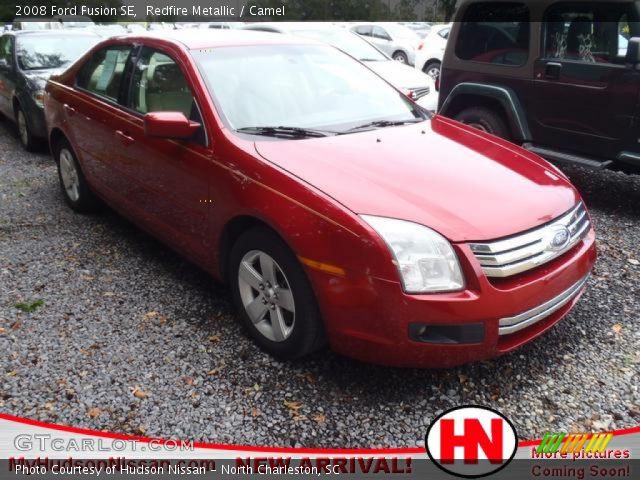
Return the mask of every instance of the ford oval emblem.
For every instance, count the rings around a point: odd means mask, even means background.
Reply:
[[[551,251],[559,251],[565,248],[569,243],[571,239],[570,233],[567,227],[563,226],[557,226],[551,230],[550,239],[548,243],[547,249]]]

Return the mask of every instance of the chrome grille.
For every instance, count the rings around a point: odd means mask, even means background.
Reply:
[[[579,281],[564,292],[541,305],[515,316],[511,317],[503,318],[499,320],[499,335],[505,335],[513,333],[528,327],[546,318],[560,309],[578,295],[588,280],[588,275]]]
[[[412,93],[414,101],[415,100],[417,100],[429,94],[430,92],[430,88],[428,87],[422,87],[420,88],[411,88],[410,90]]]
[[[557,219],[545,225],[518,235],[486,243],[473,243],[469,244],[472,251],[479,262],[485,274],[489,277],[505,278],[535,268],[560,256],[569,250],[585,237],[589,230],[590,223],[585,206],[581,203]],[[562,239],[566,236],[566,241],[559,244],[555,241],[559,238]]]

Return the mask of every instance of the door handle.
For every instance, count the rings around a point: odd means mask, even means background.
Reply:
[[[127,133],[120,130],[118,130],[115,132],[118,137],[123,145],[127,146],[132,144],[135,142],[134,138],[127,134]]]
[[[64,104],[64,108],[68,115],[71,116],[75,115],[76,111],[74,108],[67,104]]]
[[[550,62],[545,65],[545,70],[544,74],[546,79],[551,80],[557,80],[560,78],[560,74],[562,69],[562,64],[555,62]]]

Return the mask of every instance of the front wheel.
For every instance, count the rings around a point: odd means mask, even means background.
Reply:
[[[507,124],[499,114],[489,109],[478,107],[474,107],[463,110],[454,119],[458,121],[479,130],[509,140],[509,132]]]
[[[400,63],[405,64],[409,64],[408,59],[407,54],[401,51],[397,51],[392,55],[393,60],[397,61]]]
[[[236,242],[231,253],[230,283],[235,306],[243,322],[254,341],[263,349],[277,358],[292,359],[307,355],[322,346],[324,335],[322,321],[314,294],[305,273],[295,255],[276,234],[265,228],[258,227],[245,232]]]
[[[61,189],[66,202],[75,211],[82,213],[87,213],[95,211],[99,204],[80,168],[75,155],[70,145],[65,139],[57,143],[54,148],[54,154],[58,169],[58,173]]]
[[[33,135],[26,115],[21,107],[17,107],[16,114],[16,120],[19,138],[22,145],[25,150],[30,151],[34,151],[37,146],[37,142]]]

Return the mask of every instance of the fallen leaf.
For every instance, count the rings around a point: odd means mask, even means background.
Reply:
[[[613,332],[616,334],[620,334],[622,331],[622,325],[620,324],[614,324],[612,328]]]
[[[105,297],[111,297],[115,296],[115,293],[113,292],[104,292],[103,295]]]
[[[218,335],[212,335],[214,336],[210,336],[208,340],[213,343],[218,343],[220,340],[220,336]]]
[[[139,399],[143,399],[147,397],[149,395],[138,386],[136,386],[135,388],[134,386],[133,392],[132,392],[135,397]]]
[[[183,380],[186,385],[193,385],[194,381],[193,377],[187,376],[182,378],[184,379]]]
[[[326,421],[326,416],[322,414],[318,413],[312,417],[315,422],[321,425],[325,423]]]
[[[0,334],[4,334],[6,331],[7,330],[3,327],[0,327]]]
[[[6,375],[9,377],[15,377],[17,375],[17,371],[13,370],[15,371],[8,372]]]
[[[142,426],[141,426],[137,428],[136,431],[138,434],[143,435],[146,433],[146,428]]]
[[[54,409],[54,407],[53,403],[49,402],[47,402],[46,404],[45,402],[44,408],[48,410],[49,411],[53,411]]]
[[[153,318],[159,315],[160,314],[156,311],[149,311],[143,316],[148,319]]]
[[[260,415],[260,411],[256,408],[254,406],[251,411],[251,415],[252,417],[256,417]]]
[[[207,373],[207,375],[216,375],[221,372],[220,371],[221,369],[220,368],[216,368],[209,370]]]
[[[291,412],[296,413],[302,408],[302,404],[298,402],[294,401],[286,401],[285,399],[284,404]]]
[[[21,320],[18,320],[14,322],[10,325],[11,330],[17,330],[21,325]]]
[[[97,407],[93,407],[87,411],[87,415],[92,419],[94,419],[100,416],[101,412],[101,410]]]

